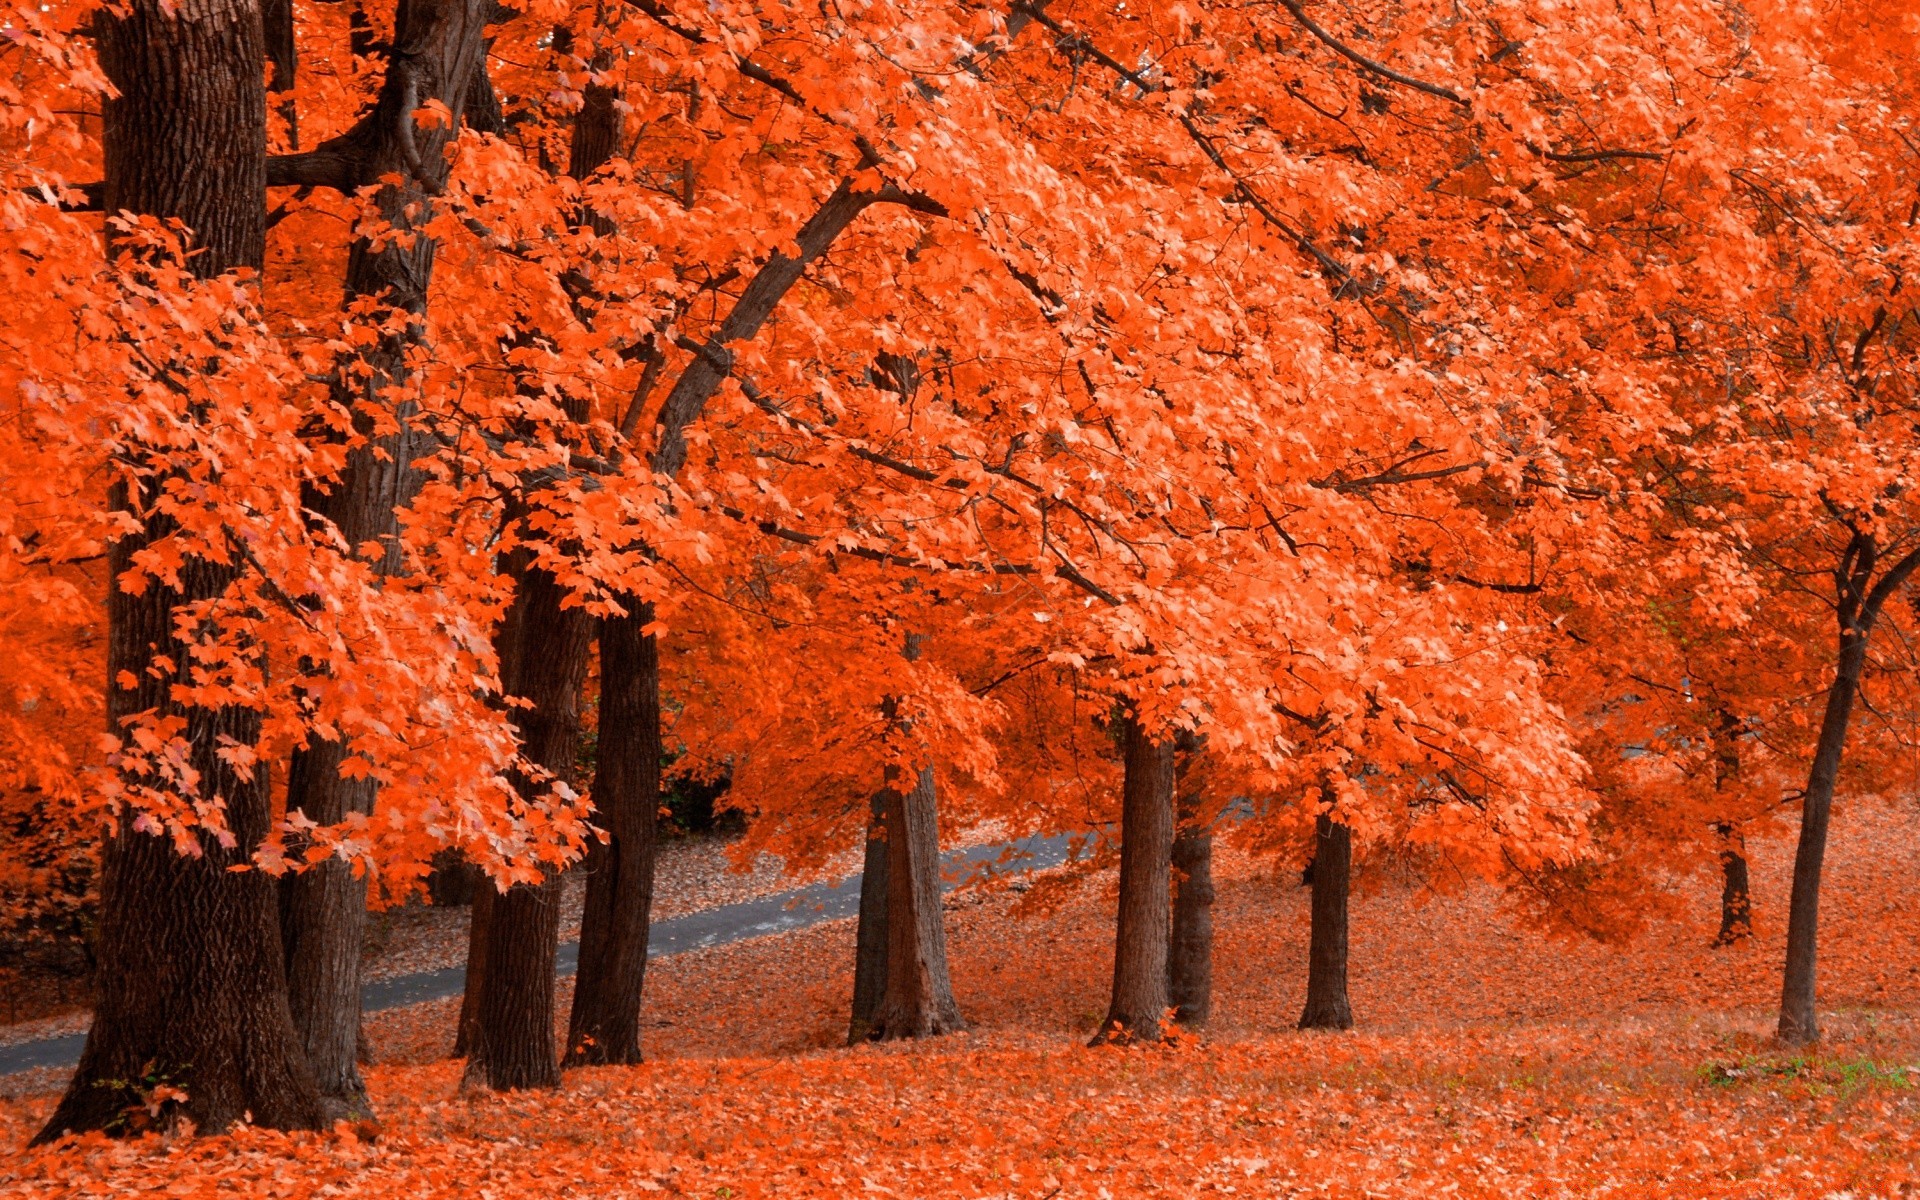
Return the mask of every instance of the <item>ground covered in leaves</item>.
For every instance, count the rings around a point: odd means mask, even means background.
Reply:
[[[1093,877],[1048,913],[1030,913],[1032,893],[958,894],[948,912],[956,990],[974,1031],[933,1045],[842,1049],[852,932],[849,922],[655,962],[650,976],[646,1066],[571,1072],[560,1096],[463,1097],[450,1049],[451,1002],[378,1015],[371,1024],[380,1130],[287,1136],[251,1130],[216,1139],[87,1140],[0,1164],[0,1193],[38,1196],[156,1192],[186,1195],[743,1196],[1455,1196],[1888,1197],[1920,1194],[1920,906],[1910,879],[1918,838],[1908,810],[1856,805],[1837,833],[1823,912],[1822,996],[1829,1037],[1813,1056],[1784,1055],[1767,1044],[1780,962],[1789,844],[1755,842],[1756,941],[1715,951],[1715,880],[1699,879],[1687,911],[1625,949],[1546,937],[1514,919],[1500,897],[1474,887],[1436,897],[1391,877],[1355,900],[1352,988],[1359,1031],[1335,1035],[1294,1033],[1305,963],[1306,896],[1295,875],[1227,853],[1221,865],[1216,1026],[1209,1040],[1149,1050],[1087,1049],[1081,1044],[1102,1013],[1109,962],[1110,881]],[[19,1147],[52,1106],[57,1073],[0,1080],[0,1144]]]

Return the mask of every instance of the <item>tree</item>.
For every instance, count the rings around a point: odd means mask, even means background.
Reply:
[[[1116,928],[1113,982],[1109,1009],[1093,1042],[1152,1042],[1161,1040],[1168,996],[1169,884],[1173,838],[1173,799],[1177,738],[1172,734],[1150,732],[1131,709],[1120,717],[1124,772],[1118,919]]]
[[[320,1098],[291,1023],[270,878],[249,868],[252,853],[270,834],[270,797],[252,757],[262,733],[258,710],[193,694],[192,614],[226,598],[239,573],[228,550],[198,542],[169,510],[172,493],[191,479],[129,438],[129,465],[112,487],[120,534],[109,547],[107,716],[111,736],[146,747],[142,733],[179,747],[185,779],[169,781],[147,754],[130,750],[115,764],[128,790],[186,785],[219,806],[219,825],[177,845],[130,808],[121,810],[103,851],[99,952],[102,968],[93,1024],[74,1079],[37,1140],[85,1130],[129,1131],[151,1110],[213,1132],[243,1119],[280,1129],[320,1126]],[[180,221],[192,252],[182,270],[123,230],[111,243],[133,294],[145,288],[217,289],[244,346],[250,300],[230,272],[259,272],[265,255],[266,111],[260,8],[243,4],[205,11],[142,3],[100,17],[95,33],[102,64],[116,93],[105,101],[103,205],[109,213]],[[193,343],[212,351],[219,338],[193,338],[184,326],[149,347],[151,367],[133,388],[177,390],[191,397],[185,421],[217,419],[225,356],[217,351],[194,367]]]
[[[311,155],[277,158],[274,182],[312,187],[317,180],[344,193],[379,181],[371,204],[383,234],[356,238],[348,254],[344,306],[381,331],[334,367],[330,383],[333,403],[350,416],[353,441],[338,480],[312,503],[315,514],[349,553],[367,552],[376,581],[407,569],[399,536],[401,515],[425,480],[414,463],[421,451],[409,381],[426,336],[425,312],[434,274],[436,240],[420,232],[433,217],[432,197],[446,187],[448,167],[443,151],[475,108],[484,122],[492,94],[485,78],[482,32],[493,5],[472,0],[405,0],[396,11],[386,79],[369,111],[348,130],[315,147]],[[331,1113],[364,1112],[369,1107],[356,1062],[360,1038],[360,967],[367,901],[367,871],[334,855],[289,876],[283,884],[282,925],[293,1014]],[[287,810],[327,827],[372,812],[378,789],[376,778],[351,766],[348,738],[316,736],[292,753],[288,768]],[[294,38],[290,3],[284,3],[284,45],[274,64],[274,84],[283,91],[291,85]],[[417,130],[414,108],[428,101],[446,106],[450,121]],[[330,682],[317,672],[308,690],[325,691]]]

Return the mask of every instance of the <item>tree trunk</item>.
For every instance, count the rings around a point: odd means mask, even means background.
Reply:
[[[1324,812],[1317,819],[1312,874],[1311,922],[1307,1001],[1298,1026],[1303,1029],[1350,1029],[1353,1024],[1347,985],[1348,949],[1348,909],[1352,854],[1350,829]]]
[[[872,1035],[875,1040],[922,1038],[963,1030],[965,1026],[952,992],[944,932],[936,796],[933,768],[922,768],[912,789],[903,792],[890,788],[887,793],[887,898],[886,987]]]
[[[605,618],[600,631],[601,663],[600,738],[592,795],[610,841],[591,847],[578,972],[569,1024],[567,1065],[637,1063],[642,1057],[639,1034],[653,890],[661,759],[658,649],[656,639],[644,631],[653,619],[653,607],[627,596],[627,615]]]
[[[333,489],[314,505],[346,547],[381,546],[371,565],[377,580],[403,572],[399,516],[418,492],[425,475],[413,466],[421,436],[411,425],[416,405],[403,397],[411,376],[410,355],[425,341],[425,315],[438,244],[432,237],[356,239],[347,257],[346,304],[369,298],[407,319],[386,330],[352,362],[335,371],[332,400],[350,412],[357,440]],[[381,219],[400,231],[416,230],[433,217],[432,197],[445,182],[444,147],[456,130],[447,127],[418,128],[402,104],[441,100],[459,121],[476,90],[486,92],[481,33],[491,8],[469,0],[403,0],[396,18],[395,45],[375,118],[362,123],[349,151],[366,181],[385,180],[372,199]],[[365,929],[367,880],[334,858],[288,878],[282,916],[292,1013],[332,1116],[368,1111],[367,1099],[355,1058],[360,1036],[360,958]],[[287,806],[324,826],[373,812],[378,787],[371,778],[345,778],[340,771],[350,752],[345,741],[316,739],[292,755]],[[293,71],[291,30],[274,56],[275,78]],[[316,676],[311,689],[324,693],[328,681]]]
[[[886,818],[889,792],[884,789],[875,793],[871,800],[857,925],[855,971],[848,1041],[850,1045],[871,1040],[886,990],[888,953],[889,864]]]
[[[1173,832],[1172,792],[1175,772],[1175,737],[1153,741],[1129,710],[1123,720],[1124,775],[1119,900],[1112,993],[1109,1011],[1092,1043],[1096,1045],[1108,1042],[1147,1042],[1160,1040],[1168,1001],[1169,889]]]
[[[1715,828],[1721,840],[1719,858],[1723,871],[1723,884],[1720,928],[1712,944],[1716,947],[1725,947],[1752,937],[1751,902],[1748,861],[1744,853],[1744,840],[1735,826],[1730,823],[1720,823]]]
[[[154,666],[187,661],[173,621],[177,605],[219,597],[235,577],[232,568],[190,557],[180,566],[178,590],[150,582],[139,595],[108,587],[108,720],[110,732],[124,737],[126,720],[145,714],[184,719],[180,733],[205,798],[221,800],[235,847],[201,836],[199,856],[178,855],[170,839],[136,831],[124,813],[102,849],[96,1012],[76,1074],[37,1142],[71,1131],[129,1132],[182,1118],[211,1133],[242,1119],[273,1128],[318,1128],[320,1101],[289,1016],[272,879],[261,872],[228,870],[247,863],[272,822],[265,770],[239,773],[218,753],[225,745],[257,746],[261,719],[253,710],[192,708],[173,700],[171,676]],[[266,124],[262,17],[257,3],[131,1],[94,17],[101,64],[118,93],[104,103],[104,208],[182,220],[198,253],[188,267],[204,279],[241,267],[260,270],[264,261]],[[171,521],[147,512],[160,485],[156,480],[137,490],[115,483],[111,503],[145,521],[142,531],[119,538],[108,547],[110,578],[118,580],[141,552],[173,533]],[[184,1098],[161,1097],[157,1118],[148,1109],[161,1085],[179,1089]],[[166,781],[129,775],[132,787],[167,787]]]
[[[1802,824],[1793,872],[1786,957],[1778,1035],[1780,1041],[1791,1046],[1819,1040],[1815,1000],[1819,892],[1829,826],[1830,812],[1855,695],[1866,662],[1867,629],[1843,627],[1836,678],[1830,689],[1803,800]]]
[[[555,969],[558,947],[560,880],[557,874],[538,884],[517,884],[493,898],[486,926],[485,965],[478,982],[477,1019],[470,1036],[466,1083],[498,1090],[557,1086],[560,1074],[555,1052]],[[582,606],[562,607],[568,590],[548,571],[516,564],[517,588],[499,636],[502,682],[507,694],[532,702],[511,710],[524,758],[562,784],[574,784],[580,729],[580,698],[595,623]],[[515,783],[523,798],[532,801],[548,790],[549,783],[516,772]]]
[[[478,1039],[480,997],[484,990],[489,940],[490,920],[497,889],[493,881],[482,874],[472,895],[469,919],[468,950],[461,1007],[457,1024],[454,1057],[470,1057]]]
[[[1197,740],[1184,735],[1178,744],[1182,752],[1176,782],[1178,824],[1171,850],[1174,895],[1169,963],[1169,1004],[1174,1008],[1174,1020],[1189,1029],[1206,1027],[1211,1017],[1213,928],[1211,909],[1216,895],[1211,875],[1212,825],[1203,819],[1205,796]]]

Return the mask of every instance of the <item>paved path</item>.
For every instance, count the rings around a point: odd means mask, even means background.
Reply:
[[[836,883],[821,883],[747,902],[723,906],[655,922],[649,934],[649,959],[791,931],[858,914],[860,875]],[[1063,835],[972,848],[947,855],[944,891],[993,873],[1030,871],[1060,865],[1070,855],[1070,838]],[[362,988],[362,1010],[373,1011],[404,1007],[463,993],[465,978],[464,965],[369,983]],[[72,1066],[77,1062],[86,1037],[83,1033],[0,1047],[0,1075],[38,1068]],[[560,947],[557,972],[564,977],[577,969],[578,943],[566,943]]]

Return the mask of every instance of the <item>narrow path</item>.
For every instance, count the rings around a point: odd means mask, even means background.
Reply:
[[[860,874],[835,883],[820,883],[751,901],[722,906],[653,923],[649,936],[649,959],[792,931],[858,914]],[[1072,839],[1065,834],[1047,838],[1037,837],[955,851],[946,856],[942,889],[947,891],[992,874],[1030,872],[1060,865],[1068,860]],[[390,978],[361,988],[363,1012],[399,1008],[461,994],[465,984],[465,966]],[[78,1062],[86,1034],[74,1034],[0,1047],[0,1076],[38,1068],[71,1066]],[[576,972],[578,960],[578,942],[561,945],[557,971],[562,977]]]

